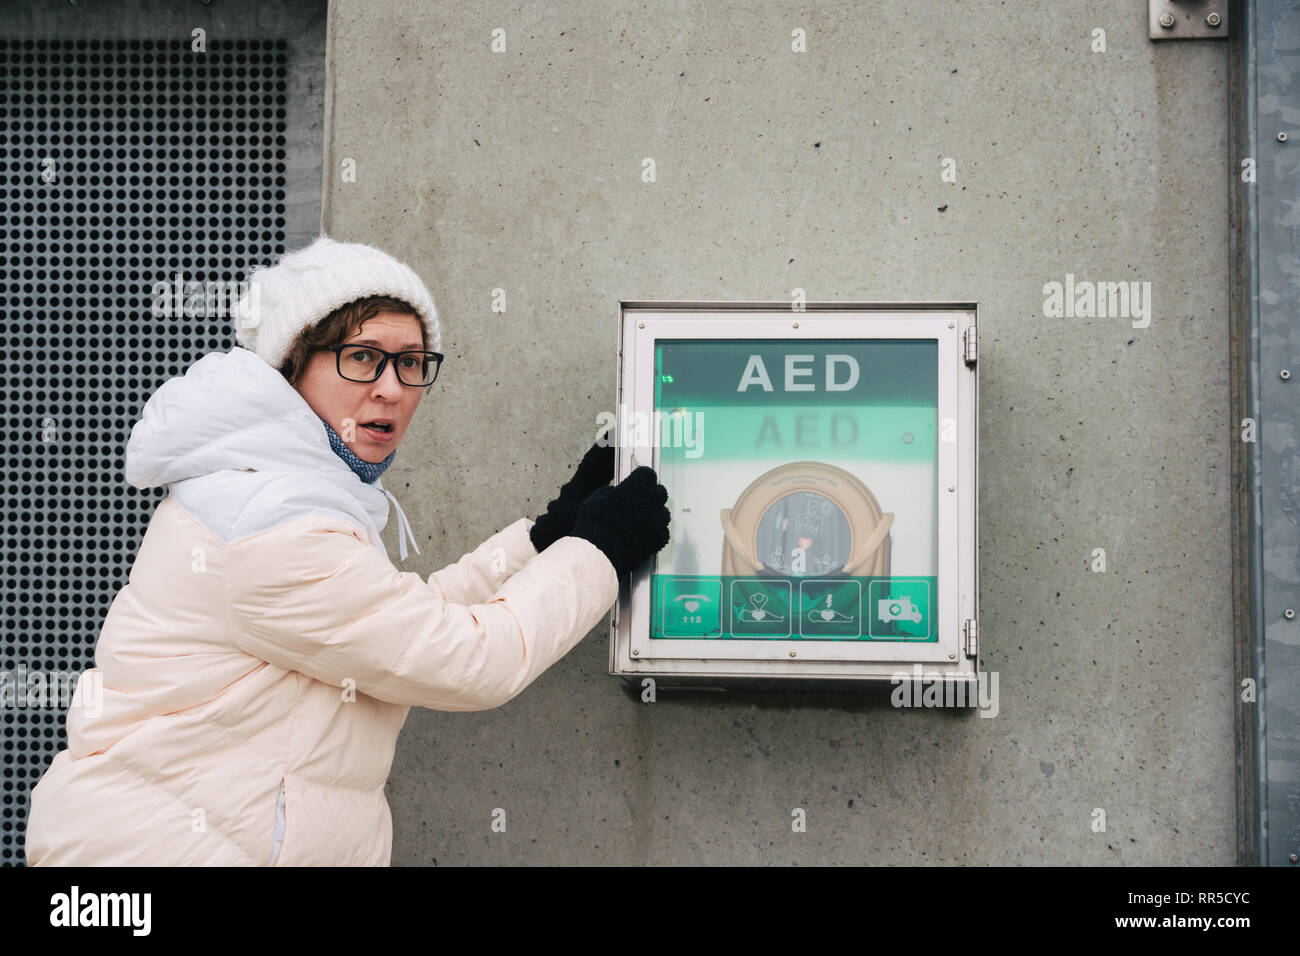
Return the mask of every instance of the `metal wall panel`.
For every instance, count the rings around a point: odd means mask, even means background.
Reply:
[[[1257,166],[1257,183],[1244,237],[1251,281],[1247,285],[1252,331],[1257,350],[1253,369],[1258,391],[1258,486],[1252,482],[1260,524],[1255,545],[1262,549],[1262,598],[1256,630],[1257,717],[1254,770],[1256,777],[1258,864],[1291,866],[1300,850],[1300,391],[1300,220],[1296,213],[1300,193],[1300,127],[1295,122],[1300,98],[1300,3],[1295,0],[1262,0],[1248,10],[1247,63],[1248,76],[1246,105],[1254,131],[1253,156]]]
[[[240,282],[251,266],[303,245],[319,228],[326,2],[309,2],[8,4],[0,8],[0,410],[2,429],[4,600],[0,669],[8,673],[15,705],[1,707],[0,864],[21,864],[30,791],[65,741],[66,703],[39,691],[41,684],[92,666],[94,644],[112,599],[124,584],[152,511],[165,491],[142,493],[126,484],[122,471],[126,439],[148,395],[205,353],[234,345],[229,314],[219,305],[200,314],[158,318],[153,311],[155,282]],[[195,51],[197,29],[207,49]]]

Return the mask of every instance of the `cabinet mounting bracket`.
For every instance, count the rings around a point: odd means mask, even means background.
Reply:
[[[1149,40],[1227,38],[1229,31],[1227,11],[1228,0],[1148,0],[1149,10]]]

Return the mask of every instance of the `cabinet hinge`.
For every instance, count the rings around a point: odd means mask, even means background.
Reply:
[[[967,619],[964,623],[965,651],[968,658],[978,658],[978,626],[976,620],[972,619]]]
[[[975,365],[977,358],[977,349],[976,326],[971,325],[967,328],[963,334],[964,362],[968,365]]]

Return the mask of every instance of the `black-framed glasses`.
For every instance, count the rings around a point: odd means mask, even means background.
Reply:
[[[328,348],[314,348],[309,351],[330,351],[335,353],[338,374],[345,379],[358,382],[374,382],[382,374],[389,360],[393,360],[400,383],[414,387],[427,387],[435,381],[444,355],[439,352],[414,350],[392,353],[367,345],[346,344]]]

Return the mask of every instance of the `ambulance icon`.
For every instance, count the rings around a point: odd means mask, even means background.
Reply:
[[[911,603],[910,597],[904,596],[895,598],[878,599],[878,616],[881,621],[886,622],[897,620],[909,620],[915,623],[920,623],[922,619],[921,611]]]

